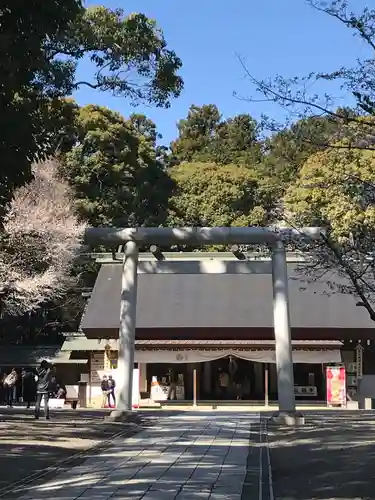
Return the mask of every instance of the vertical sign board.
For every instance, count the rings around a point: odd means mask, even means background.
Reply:
[[[363,378],[363,351],[364,350],[361,344],[359,342],[356,347],[356,371],[357,381]]]
[[[140,389],[139,379],[140,377],[139,368],[134,368],[133,371],[133,375],[132,396],[132,407],[135,408],[139,408],[140,406],[140,393],[139,389]]]
[[[346,375],[344,367],[336,366],[328,366],[326,369],[326,383],[327,405],[330,406],[340,405],[345,406],[346,404]]]

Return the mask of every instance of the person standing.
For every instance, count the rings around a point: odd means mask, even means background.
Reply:
[[[177,391],[178,375],[175,369],[170,369],[169,374],[169,388],[167,398],[167,400],[176,400],[177,398]]]
[[[233,381],[235,392],[235,396],[237,400],[238,400],[242,399],[243,395],[242,387],[242,383],[243,377],[239,368],[234,374],[233,377]]]
[[[102,401],[102,408],[106,408],[107,406],[109,394],[109,389],[107,376],[104,375],[101,381]]]
[[[26,407],[30,409],[31,403],[34,399],[35,393],[35,386],[34,375],[31,370],[23,368],[21,376],[22,376],[22,394],[23,402],[28,406]]]
[[[57,392],[58,381],[57,380],[56,367],[57,366],[53,365],[51,367],[51,377],[49,389],[49,393],[51,397],[55,397],[55,396]]]
[[[228,395],[229,382],[230,382],[228,373],[223,369],[221,369],[219,373],[219,383],[220,399],[224,400],[227,399]]]
[[[112,375],[109,375],[108,380],[108,404],[109,408],[115,408],[116,406],[116,399],[115,392],[116,384],[114,379],[113,379]],[[111,397],[113,401],[113,406],[111,406]]]
[[[2,373],[1,375],[0,392],[0,402],[6,404],[6,397],[5,380],[7,375],[6,373]]]
[[[18,375],[14,367],[9,374],[5,377],[4,382],[5,395],[6,399],[6,403],[8,407],[12,407],[13,405],[13,400],[15,400],[16,388],[17,381],[18,379]]]
[[[37,394],[35,410],[35,419],[39,419],[40,409],[42,398],[44,401],[44,414],[46,419],[50,419],[49,412],[49,394],[53,373],[51,367],[47,361],[43,360],[37,370],[37,373],[35,377],[35,381],[37,382]]]

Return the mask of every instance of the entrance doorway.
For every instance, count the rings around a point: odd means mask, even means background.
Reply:
[[[257,381],[257,375],[261,375],[255,365],[259,365],[260,371],[263,372],[262,364],[244,360],[233,356],[229,356],[210,362],[204,363],[202,376],[200,378],[200,392],[205,400],[257,400],[264,397],[264,387],[261,379]]]
[[[196,384],[196,396],[199,401],[249,401],[264,404],[265,401],[277,402],[278,398],[276,364],[272,363],[266,363],[246,360],[233,355],[229,355],[224,357],[210,361],[205,361],[194,363],[147,363],[145,386],[144,390],[150,395],[152,380],[157,380],[158,384],[164,387],[166,393],[173,377],[177,386],[176,399],[182,401],[192,401],[194,397],[194,379]],[[324,365],[316,363],[294,363],[295,396],[297,401],[302,402],[324,401],[325,396],[325,384]]]
[[[197,399],[209,401],[224,400],[230,401],[243,400],[264,401],[265,387],[264,364],[241,359],[234,356],[227,356],[216,360],[197,363],[180,363],[176,364],[158,363],[147,364],[147,392],[150,393],[152,380],[156,379],[161,386],[169,386],[171,374],[174,374],[178,385],[183,385],[183,390],[177,391],[185,396],[181,399],[189,401],[193,399],[193,373],[196,369]]]

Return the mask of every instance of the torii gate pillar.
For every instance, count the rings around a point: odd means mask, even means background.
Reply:
[[[297,414],[295,404],[293,366],[288,290],[286,254],[280,234],[267,229],[246,227],[247,228],[144,228],[134,229],[94,228],[86,231],[86,242],[91,243],[125,243],[125,251],[123,264],[120,317],[118,371],[117,390],[118,398],[117,409],[110,415],[115,419],[127,418],[132,411],[132,393],[135,341],[137,294],[138,243],[157,243],[172,244],[178,242],[187,244],[198,243],[214,244],[223,243],[265,243],[270,245],[272,253],[273,313],[274,319],[275,347],[278,387],[279,412],[275,420],[288,424],[303,423],[303,417]],[[298,233],[314,239],[320,238],[320,228],[303,228]],[[295,230],[285,230],[290,235]]]

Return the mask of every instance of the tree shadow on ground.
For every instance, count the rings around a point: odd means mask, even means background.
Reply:
[[[301,500],[322,499],[358,499],[375,498],[375,478],[374,474],[375,460],[375,412],[363,412],[335,411],[314,415],[307,419],[306,425],[297,429],[282,427],[274,428],[269,425],[269,437],[274,493],[275,498],[284,498]]]
[[[47,421],[42,417],[36,422],[33,417],[33,410],[16,409],[0,409],[0,499],[1,492],[32,474],[40,473],[59,462],[64,461],[94,446],[99,446],[118,433],[128,431],[131,435],[136,429],[132,426],[125,424],[109,422],[104,419],[109,411],[73,410],[51,411],[51,420]],[[161,414],[140,412],[141,422],[141,428],[150,425],[157,421]],[[70,463],[70,467],[80,462],[78,456],[74,463]]]
[[[173,418],[164,420],[141,433],[126,439],[117,440],[109,447],[98,453],[87,453],[86,459],[73,468],[67,467],[59,470],[52,476],[19,489],[20,496],[27,495],[34,500],[57,497],[67,499],[79,498],[86,499],[113,498],[122,499],[169,500],[177,497],[191,500],[211,497],[216,500],[229,498],[240,500],[244,481],[247,471],[250,439],[253,440],[253,460],[250,465],[255,474],[254,485],[258,486],[257,467],[259,459],[258,429],[251,433],[250,422],[243,414],[241,419],[236,416],[216,415],[205,421],[201,416],[179,415],[174,414]]]

